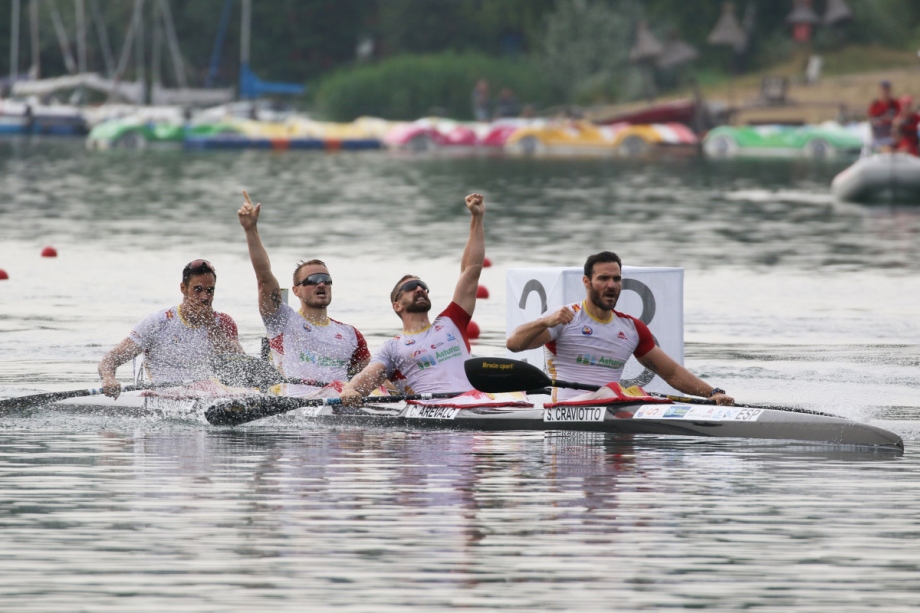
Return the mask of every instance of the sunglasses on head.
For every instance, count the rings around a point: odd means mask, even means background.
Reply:
[[[405,292],[412,291],[419,287],[420,287],[426,292],[430,291],[426,283],[418,279],[414,279],[407,282],[401,286],[396,295],[397,299],[399,295]]]
[[[331,275],[324,273],[313,273],[294,285],[307,286],[323,283],[328,286],[332,284],[332,280]]]

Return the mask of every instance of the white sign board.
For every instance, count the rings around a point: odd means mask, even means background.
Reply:
[[[615,310],[636,317],[648,325],[658,344],[667,354],[680,364],[684,361],[683,316],[683,268],[670,268],[623,266],[623,289]],[[509,268],[506,277],[506,334],[510,334],[515,328],[561,306],[582,301],[586,295],[583,280],[583,269],[579,267]],[[630,385],[637,384],[649,391],[674,394],[678,392],[645,368],[633,356],[626,365],[621,383]],[[508,352],[508,357],[526,361],[544,369],[544,348],[540,348],[518,353]]]

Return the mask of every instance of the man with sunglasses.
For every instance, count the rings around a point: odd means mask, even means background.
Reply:
[[[266,328],[275,364],[285,376],[319,383],[344,381],[367,365],[370,355],[364,337],[356,328],[328,317],[327,309],[332,299],[332,278],[325,264],[317,259],[299,263],[294,272],[292,290],[301,303],[299,313],[283,302],[279,282],[272,272],[269,258],[256,228],[262,204],[253,205],[248,194],[244,191],[244,202],[237,215],[245,232],[250,258],[257,278],[259,297],[259,310]],[[307,388],[295,388],[289,392],[312,391],[314,385]]]
[[[345,404],[358,404],[360,399],[388,379],[403,393],[410,394],[417,393],[467,391],[473,389],[464,371],[464,361],[471,356],[467,328],[474,311],[479,279],[483,266],[485,252],[483,219],[485,206],[483,197],[475,193],[465,197],[466,205],[471,215],[470,233],[462,256],[460,277],[456,285],[451,304],[432,321],[428,318],[431,307],[428,286],[417,276],[405,275],[392,290],[390,297],[393,310],[402,319],[403,329],[402,333],[384,343],[365,369],[346,385],[341,395]]]
[[[212,307],[216,282],[216,268],[206,260],[195,260],[184,266],[180,288],[184,298],[181,304],[152,313],[139,322],[127,337],[104,356],[98,367],[105,395],[117,398],[122,388],[115,378],[116,368],[144,352],[144,364],[149,378],[155,383],[200,381],[214,376],[212,358],[220,354],[244,352],[238,341],[237,325],[229,315],[214,311]]]

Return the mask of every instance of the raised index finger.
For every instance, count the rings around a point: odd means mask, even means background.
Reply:
[[[246,201],[246,203],[252,206],[252,203],[249,195],[247,191],[243,189],[242,193]]]

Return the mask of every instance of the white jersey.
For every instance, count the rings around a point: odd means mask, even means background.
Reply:
[[[148,315],[138,323],[128,337],[143,350],[145,358],[144,363],[149,378],[154,382],[183,382],[205,380],[215,375],[210,359],[216,355],[206,327],[201,326],[193,327],[183,317],[178,307],[171,307]],[[234,341],[238,338],[237,326],[229,315],[215,312],[214,316],[219,327]]]
[[[357,329],[350,325],[330,319],[325,326],[309,322],[299,313],[286,304],[281,304],[273,314],[263,318],[269,339],[274,363],[281,373],[288,377],[311,380],[325,383],[348,380],[349,371],[355,371],[360,364],[370,357],[365,339]]]
[[[464,363],[470,356],[470,348],[467,331],[471,316],[453,301],[432,323],[426,330],[413,334],[403,333],[385,342],[370,361],[384,365],[387,377],[405,394],[422,393],[459,392],[471,390],[472,386],[465,374]]]
[[[576,314],[571,322],[547,328],[552,340],[545,345],[546,369],[551,378],[571,382],[587,383],[602,386],[611,382],[619,382],[625,365],[630,356],[642,357],[655,347],[655,341],[648,327],[641,321],[629,315],[613,311],[609,321],[599,321],[589,314],[583,302],[567,305]],[[553,401],[564,400],[584,392],[565,388],[553,388]]]

